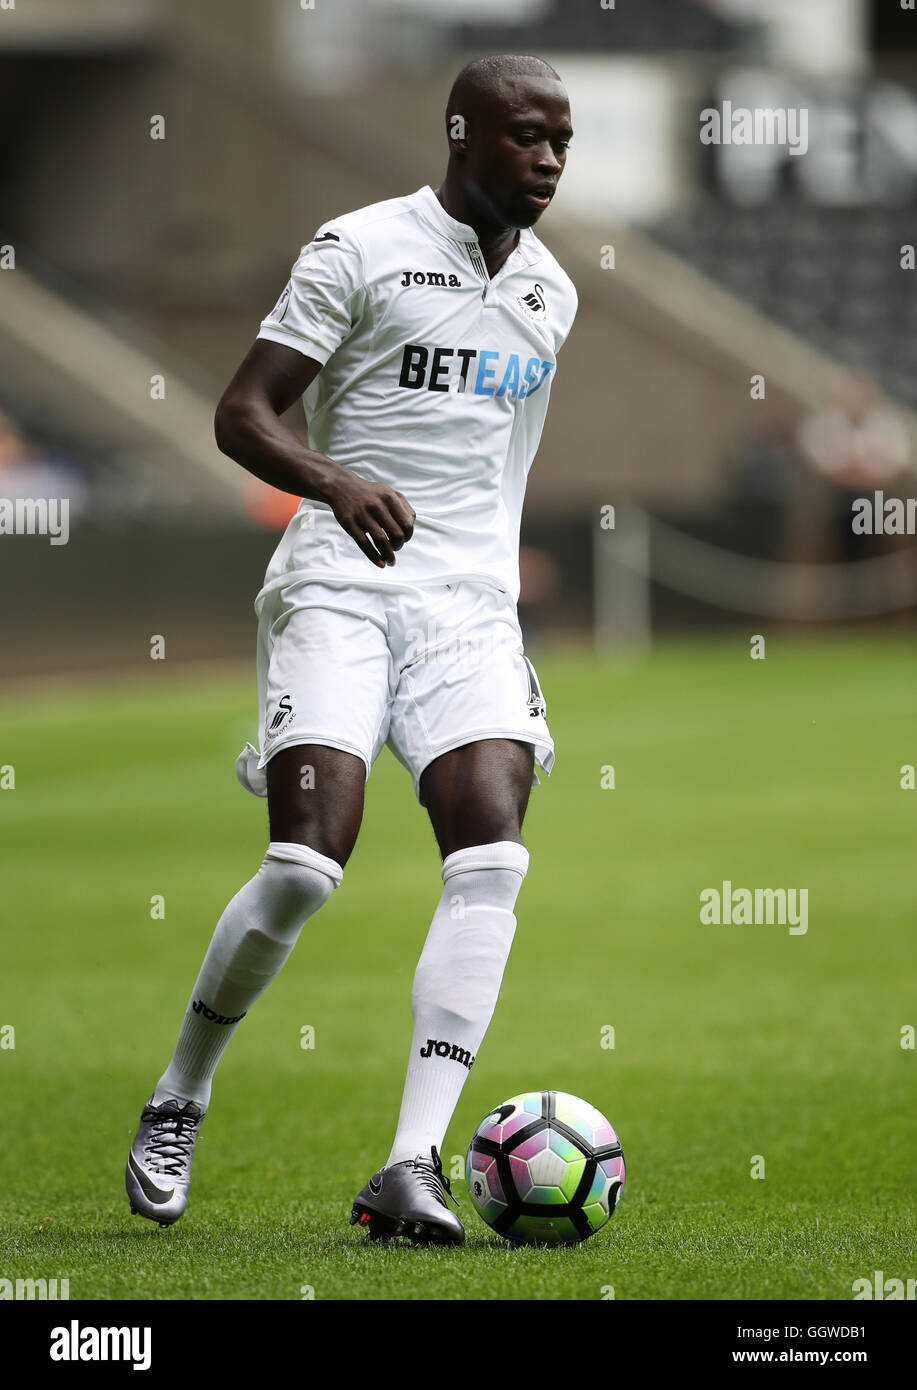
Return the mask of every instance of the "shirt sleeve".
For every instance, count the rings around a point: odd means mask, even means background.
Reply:
[[[567,285],[568,293],[565,300],[563,320],[555,337],[555,354],[559,353],[571,331],[576,316],[578,305],[578,294],[571,280],[567,279]]]
[[[320,228],[312,242],[303,247],[292,269],[291,277],[273,310],[262,322],[258,337],[286,345],[324,364],[332,354],[353,332],[366,310],[367,296],[362,254],[356,241],[332,222]]]

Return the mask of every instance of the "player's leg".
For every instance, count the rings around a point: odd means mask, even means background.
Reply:
[[[528,865],[528,854],[521,842],[521,829],[532,783],[533,751],[528,744],[507,740],[485,740],[453,749],[435,760],[421,776],[421,789],[443,857],[443,890],[414,977],[412,994],[413,1036],[399,1120],[390,1157],[356,1198],[352,1221],[361,1221],[374,1234],[399,1234],[460,1244],[465,1234],[457,1217],[447,1209],[441,1190],[450,1191],[439,1156],[443,1137],[492,1015],[515,930],[514,905]]]
[[[235,1029],[287,961],[307,920],[322,907],[338,884],[357,837],[362,814],[366,768],[362,759],[332,747],[302,745],[281,749],[267,765],[270,843],[258,871],[235,895],[219,918],[189,1001],[172,1058],[144,1112],[129,1158],[126,1179],[132,1210],[166,1226],[179,1218],[186,1207],[195,1141],[209,1101],[214,1071]]]
[[[219,919],[197,979],[172,1061],[157,1085],[153,1103],[175,1096],[207,1108],[214,1070],[240,1020],[285,964],[306,921],[325,903],[339,882],[355,843],[362,816],[366,770],[363,760],[347,752],[319,745],[298,745],[281,749],[267,765],[270,842],[258,872],[235,894]]]
[[[305,744],[281,749],[267,764],[267,793],[271,841],[299,843],[333,859],[343,868],[349,859],[356,842],[363,816],[366,766],[362,758],[334,747]]]
[[[521,830],[532,782],[533,754],[532,746],[508,740],[487,739],[454,749],[434,761],[423,773],[420,787],[442,855],[443,891],[432,920],[414,978],[412,994],[413,1039],[400,1115],[389,1164],[440,1145],[494,1010],[515,930],[515,903],[528,867],[529,856],[521,841]]]
[[[420,781],[422,800],[427,809],[443,860],[457,852],[477,844],[510,841],[522,844],[521,830],[532,787],[534,750],[530,743],[501,738],[476,740],[440,755],[424,769]]]
[[[515,902],[529,863],[520,833],[533,780],[534,760],[547,774],[553,762],[553,744],[545,719],[545,704],[534,669],[525,657],[515,608],[509,595],[491,585],[467,582],[428,589],[414,605],[405,601],[398,615],[404,650],[398,663],[400,676],[392,711],[389,745],[412,774],[417,795],[428,810],[443,858],[443,891],[417,967],[412,994],[413,1034],[400,1116],[388,1163],[360,1193],[354,1210],[368,1219],[386,1207],[386,1193],[406,1185],[409,1172],[419,1169],[445,1206],[438,1170],[441,1142],[494,1009],[515,928]]]
[[[258,640],[270,637],[259,651],[261,745],[283,744],[261,757],[262,771],[246,755],[243,784],[268,796],[270,839],[261,867],[227,905],[216,927],[182,1021],[175,1052],[144,1112],[125,1175],[132,1208],[164,1225],[178,1219],[185,1209],[194,1143],[208,1102],[215,1068],[238,1024],[285,964],[306,921],[324,905],[341,879],[361,823],[366,776],[387,729],[391,663],[383,632],[350,601],[346,612],[338,612],[323,586],[305,586],[284,597],[281,612],[271,609],[264,613]],[[360,672],[352,677],[353,653],[359,651]]]

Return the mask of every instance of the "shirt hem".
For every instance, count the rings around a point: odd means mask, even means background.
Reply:
[[[507,595],[515,605],[517,601],[512,589],[507,586],[505,579],[492,574],[478,571],[448,571],[427,575],[411,580],[392,579],[383,581],[370,577],[364,579],[326,568],[316,567],[306,569],[300,568],[283,572],[264,584],[255,599],[255,613],[260,616],[260,609],[267,597],[281,588],[309,581],[344,587],[359,587],[384,592],[394,589],[421,590],[437,585],[465,581],[485,583]]]

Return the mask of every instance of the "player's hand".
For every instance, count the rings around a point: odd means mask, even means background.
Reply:
[[[328,500],[337,521],[372,563],[379,568],[395,564],[395,553],[412,537],[415,512],[401,493],[386,485],[371,482],[347,471],[342,478],[336,480]]]

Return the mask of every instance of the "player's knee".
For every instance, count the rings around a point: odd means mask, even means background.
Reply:
[[[273,899],[280,914],[294,918],[299,915],[307,918],[325,903],[342,880],[343,870],[335,860],[299,843],[271,841],[259,873],[270,878]]]
[[[412,994],[413,1011],[432,1001],[464,1022],[486,1025],[491,1015],[516,928],[515,902],[529,864],[529,854],[521,844],[511,841],[497,841],[464,848],[447,856],[443,864],[444,899],[417,967]]]
[[[442,876],[445,890],[469,896],[474,904],[483,903],[512,912],[519,891],[529,866],[529,853],[515,838],[491,840],[454,851],[443,859]]]
[[[313,815],[305,817],[299,815],[284,817],[272,814],[270,823],[271,843],[290,843],[311,848],[322,857],[328,859],[340,868],[345,865],[353,849],[359,827],[359,821],[340,824],[328,816]]]
[[[469,787],[451,798],[445,806],[446,813],[440,823],[447,828],[447,837],[451,842],[466,845],[495,845],[519,842],[528,798],[528,786],[522,794],[513,785],[505,784],[482,795],[479,787]]]

